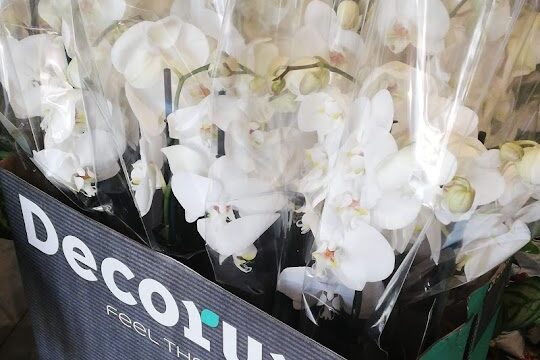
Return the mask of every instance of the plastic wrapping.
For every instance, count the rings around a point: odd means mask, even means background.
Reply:
[[[118,217],[154,248],[180,259],[239,295],[347,357],[370,353],[370,342],[392,355],[403,351],[415,358],[449,329],[438,326],[448,304],[464,299],[498,266],[529,242],[539,217],[540,147],[537,142],[539,107],[540,19],[537,0],[307,0],[43,1],[33,4],[12,0],[2,10],[1,81],[9,102],[0,121],[22,151],[26,152],[52,182],[84,209],[103,210]],[[410,319],[404,308],[420,312],[413,332],[398,325]],[[389,336],[410,331],[398,341],[388,341]]]
[[[126,223],[143,242],[148,238],[133,201],[125,172],[125,165],[121,156],[127,146],[125,125],[122,119],[100,89],[91,88],[78,71],[77,56],[83,47],[76,48],[75,39],[76,31],[69,1],[57,2],[46,1],[31,4],[24,1],[8,1],[3,3],[2,35],[1,39],[2,85],[10,106],[4,114],[2,123],[18,145],[51,182],[82,209],[107,213]],[[100,28],[105,28],[108,24],[102,23]]]

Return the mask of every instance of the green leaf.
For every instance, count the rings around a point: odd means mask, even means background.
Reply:
[[[508,286],[502,298],[503,310],[503,327],[507,330],[523,329],[540,321],[540,277],[531,277],[522,281],[514,283]]]
[[[540,248],[532,241],[531,241],[525,245],[520,251],[530,254],[540,254]]]

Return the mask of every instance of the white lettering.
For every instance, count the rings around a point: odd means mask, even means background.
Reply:
[[[28,240],[29,243],[47,255],[53,255],[58,251],[59,245],[58,237],[52,223],[49,218],[41,208],[34,203],[23,196],[19,195],[20,202]],[[33,215],[37,216],[45,227],[47,234],[47,239],[44,241],[38,239],[36,233]]]
[[[97,270],[97,267],[95,259],[90,249],[79,239],[73,236],[66,236],[62,242],[62,247],[65,258],[72,269],[82,278],[88,281],[97,281],[97,278],[91,269]],[[82,254],[75,251],[75,249],[79,249]],[[87,266],[88,268],[81,267],[80,264]]]
[[[138,303],[130,292],[126,292],[119,289],[115,282],[114,276],[115,272],[118,272],[124,276],[128,280],[134,279],[134,274],[125,264],[118,260],[114,258],[108,258],[104,259],[101,265],[101,269],[102,275],[107,286],[116,298],[128,305],[135,305]]]
[[[226,360],[238,360],[237,351],[237,329],[223,320],[223,353],[225,356]],[[248,355],[247,360],[262,360],[262,344],[259,342],[248,336]]]
[[[162,325],[172,327],[179,321],[179,310],[176,302],[171,293],[166,289],[164,285],[153,279],[148,279],[148,278],[141,281],[139,285],[139,295],[141,302],[149,315]],[[154,305],[152,300],[152,296],[154,293],[159,294],[163,299],[165,303],[165,311],[162,313],[157,310]]]
[[[189,319],[188,322],[188,327],[184,327],[184,336],[195,343],[202,347],[208,351],[210,351],[210,341],[204,338],[202,332],[202,324],[200,314],[195,304],[191,301],[182,301],[187,310]]]

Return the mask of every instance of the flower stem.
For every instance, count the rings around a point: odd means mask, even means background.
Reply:
[[[455,16],[458,13],[462,6],[466,5],[464,4],[469,0],[463,0],[449,13],[449,17],[451,18]]]
[[[313,64],[303,65],[298,65],[294,66],[294,65],[287,66],[283,72],[280,75],[273,79],[274,81],[278,80],[282,80],[289,72],[293,71],[309,69],[320,67],[326,68],[330,71],[338,74],[351,81],[355,81],[354,77],[344,71],[325,62],[321,61]]]
[[[171,195],[172,191],[170,182],[169,182],[163,191],[164,200],[163,203],[164,224],[167,226],[169,225],[169,213],[170,209]]]
[[[175,95],[174,104],[174,110],[177,110],[179,106],[179,102],[181,91],[185,82],[191,77],[197,74],[208,70],[210,66],[210,64],[209,64],[202,66],[186,74],[182,75],[178,74],[179,78],[178,86],[177,86]]]
[[[517,145],[524,146],[537,146],[538,144],[538,143],[532,140],[517,140],[513,142],[517,144]]]
[[[123,20],[119,20],[113,23],[106,28],[100,33],[96,39],[93,44],[93,46],[98,46],[103,39],[116,29],[125,25],[133,25],[143,20],[143,18],[139,15]]]

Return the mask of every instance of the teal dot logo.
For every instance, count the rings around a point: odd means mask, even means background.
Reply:
[[[212,311],[208,309],[203,309],[201,313],[201,321],[206,325],[212,328],[214,328],[218,326],[219,322],[219,315]]]

